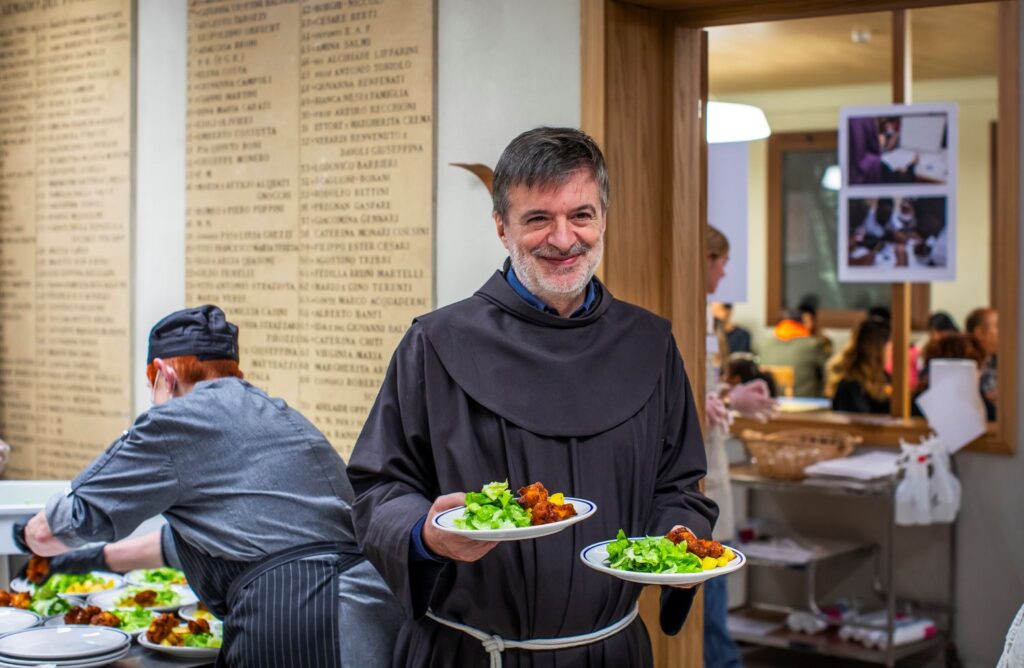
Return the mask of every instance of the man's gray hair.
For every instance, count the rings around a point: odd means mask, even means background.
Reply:
[[[505,221],[509,206],[509,189],[524,184],[527,188],[563,185],[576,171],[588,170],[597,182],[603,211],[607,211],[609,195],[608,176],[603,154],[593,139],[583,132],[574,128],[560,128],[540,127],[520,134],[508,145],[501,156],[494,171],[493,188],[493,210]]]

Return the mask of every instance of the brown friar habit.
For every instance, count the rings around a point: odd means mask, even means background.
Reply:
[[[582,547],[614,537],[621,527],[629,535],[660,535],[679,523],[708,539],[718,510],[697,488],[707,463],[693,395],[668,322],[638,307],[617,300],[599,283],[596,302],[584,316],[570,319],[550,315],[527,304],[498,272],[472,297],[416,319],[397,349],[347,468],[356,494],[353,514],[358,543],[411,616],[399,636],[394,666],[463,668],[488,665],[481,642],[423,616],[426,611],[513,640],[564,637],[600,630],[628,615],[642,587],[591,570],[578,559]],[[597,514],[553,536],[502,544],[475,563],[411,561],[410,532],[437,496],[507,479],[512,489],[540,480],[548,489],[597,502]],[[608,639],[587,646],[554,651],[507,650],[502,657],[506,668],[605,667],[651,667],[651,643],[639,618],[630,627]],[[662,593],[660,622],[665,633],[676,633],[686,618],[694,592],[667,588]]]

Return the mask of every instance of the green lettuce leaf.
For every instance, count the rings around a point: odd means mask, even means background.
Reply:
[[[493,482],[483,486],[481,492],[466,492],[466,508],[462,517],[454,520],[456,528],[471,530],[491,530],[524,527],[530,526],[530,511],[524,509],[514,498],[506,481],[502,482]]]
[[[702,571],[700,558],[688,551],[686,543],[682,542],[677,545],[663,536],[638,538],[630,540],[621,528],[617,534],[616,540],[608,545],[608,563],[611,568],[635,572],[654,573],[697,573]]]

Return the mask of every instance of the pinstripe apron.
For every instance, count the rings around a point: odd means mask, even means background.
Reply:
[[[364,560],[361,554],[346,551],[340,543],[325,542],[296,547],[269,555],[255,562],[237,561],[209,556],[190,544],[174,531],[176,547],[187,579],[200,599],[214,615],[223,621],[223,644],[216,663],[217,668],[278,668],[284,666],[301,666],[305,668],[341,668],[341,647],[339,635],[339,606],[338,575]]]

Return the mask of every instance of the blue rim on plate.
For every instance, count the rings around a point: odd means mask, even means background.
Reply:
[[[581,550],[579,556],[584,564],[598,572],[631,582],[642,584],[664,585],[668,586],[698,584],[714,578],[730,574],[744,567],[747,560],[743,553],[730,546],[735,555],[734,559],[725,566],[696,573],[645,573],[611,568],[607,562],[607,546],[617,540],[613,539],[589,545]],[[635,536],[628,540],[638,540]]]

